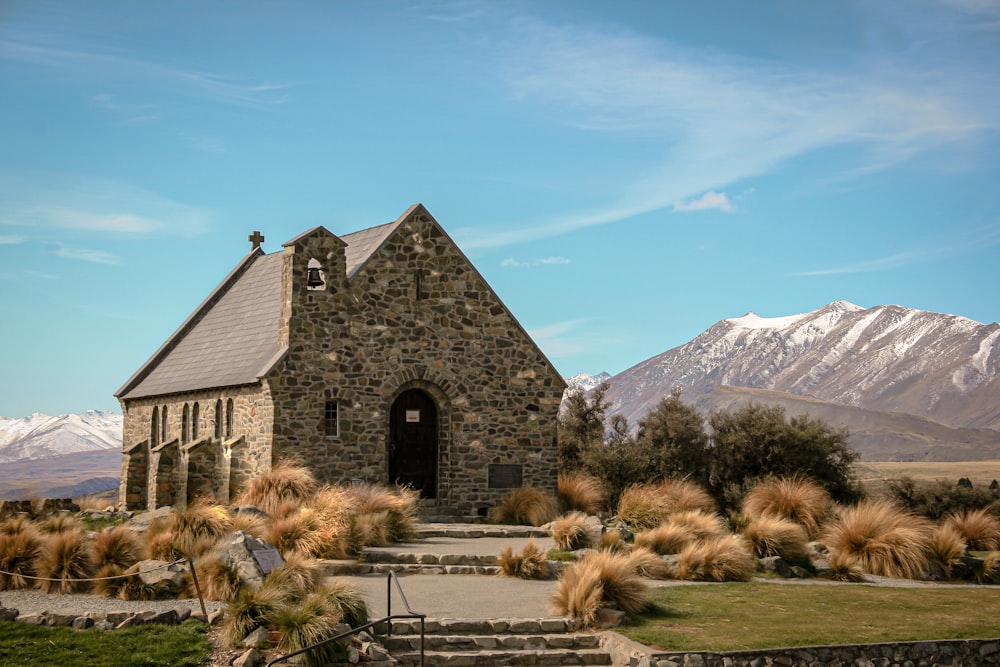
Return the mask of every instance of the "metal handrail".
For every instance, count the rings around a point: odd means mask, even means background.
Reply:
[[[392,631],[391,621],[395,619],[412,619],[416,618],[420,620],[420,666],[424,667],[425,620],[426,614],[412,610],[402,589],[395,571],[390,570],[387,575],[387,616],[344,632],[340,634],[287,654],[277,657],[266,663],[265,667],[270,667],[294,657],[373,627],[382,623],[386,623],[386,635],[391,637]],[[406,610],[407,614],[392,614],[392,584],[394,584]]]

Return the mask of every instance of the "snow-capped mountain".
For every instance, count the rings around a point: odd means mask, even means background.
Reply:
[[[0,463],[29,459],[38,459],[80,452],[120,449],[122,445],[123,416],[109,411],[88,410],[79,415],[69,415],[51,416],[39,413],[20,419],[0,417]]]
[[[605,381],[610,381],[612,376],[606,372],[602,372],[596,375],[584,373],[579,374],[566,378],[564,378],[567,384],[567,390],[576,390],[589,391],[595,388]]]
[[[719,322],[689,342],[651,358],[613,377],[607,398],[611,403],[610,413],[622,413],[633,425],[675,387],[681,388],[684,400],[690,402],[722,385],[784,392],[851,406],[923,416],[953,427],[1000,429],[1000,323],[985,325],[966,318],[888,305],[867,309],[839,300],[810,313],[765,319],[752,313]]]

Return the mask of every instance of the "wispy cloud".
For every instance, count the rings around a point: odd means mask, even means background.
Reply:
[[[587,349],[584,343],[576,336],[567,336],[589,322],[591,318],[581,318],[550,324],[529,330],[529,334],[548,355],[557,357],[580,353]]]
[[[616,174],[607,179],[607,203],[579,211],[527,221],[517,228],[465,234],[462,245],[472,248],[502,246],[550,237],[704,199],[742,180],[768,174],[796,158],[825,149],[848,146],[854,149],[855,171],[890,168],[923,153],[946,146],[965,146],[980,133],[1000,129],[1000,117],[994,112],[1000,102],[1000,78],[992,67],[965,72],[951,64],[915,63],[878,56],[852,69],[814,68],[751,60],[735,54],[709,53],[619,29],[570,25],[556,26],[532,19],[521,19],[508,43],[501,44],[507,84],[513,97],[522,104],[534,106],[587,135],[607,141],[616,137],[662,148],[663,159],[640,172]]]
[[[673,212],[686,212],[716,209],[726,212],[732,212],[734,208],[726,193],[718,193],[711,191],[705,193],[702,197],[684,202],[678,201],[674,203]]]
[[[25,238],[22,236],[4,235],[0,235],[0,245],[16,245],[24,242]]]
[[[118,263],[117,257],[105,251],[75,247],[68,247],[57,244],[46,244],[46,252],[50,255],[62,258],[89,262],[108,265],[114,265]]]
[[[570,259],[563,257],[554,256],[540,259],[526,260],[519,260],[513,257],[505,259],[501,262],[500,266],[506,268],[528,268],[545,265],[567,265],[571,263]]]

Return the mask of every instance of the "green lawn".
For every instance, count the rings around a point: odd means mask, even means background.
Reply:
[[[893,588],[862,585],[793,585],[758,583],[730,583],[656,588],[651,591],[652,610],[632,624],[617,630],[640,643],[667,650],[716,650],[720,651],[812,645],[846,644],[920,640],[1000,637],[1000,591],[996,588]]]
[[[13,622],[0,622],[0,667],[199,667],[207,662],[211,649],[206,626],[202,623],[190,620],[179,626],[146,625],[122,630],[106,631],[95,630],[75,631],[69,628],[52,628]]]

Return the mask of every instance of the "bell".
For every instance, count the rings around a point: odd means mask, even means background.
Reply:
[[[311,289],[322,287],[324,283],[321,276],[320,269],[315,267],[309,267],[307,277],[307,287]]]

